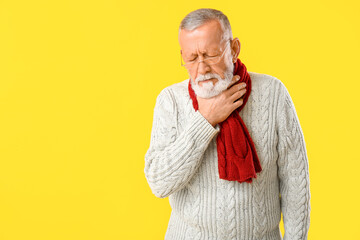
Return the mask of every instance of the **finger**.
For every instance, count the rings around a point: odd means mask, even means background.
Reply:
[[[238,75],[234,75],[231,82],[230,83],[230,84],[227,89],[230,89],[233,85],[235,83],[240,79],[240,76]]]
[[[246,87],[244,86],[247,84],[243,83],[238,83],[234,85],[231,88],[226,90],[227,91],[226,95],[227,93],[227,96],[231,96],[236,92],[241,90]]]
[[[230,98],[232,102],[233,102],[242,97],[246,92],[246,88],[242,88],[240,91],[236,91]]]
[[[232,106],[233,106],[233,111],[239,107],[243,104],[243,98],[238,99],[240,100],[234,102]]]

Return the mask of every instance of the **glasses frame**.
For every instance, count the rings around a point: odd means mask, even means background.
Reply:
[[[191,69],[195,68],[195,66],[194,66],[190,68],[188,66],[195,63],[196,65],[196,67],[202,62],[206,62],[207,65],[213,65],[219,63],[220,61],[223,57],[226,51],[231,44],[231,39],[227,40],[229,41],[226,47],[220,56],[210,57],[204,58],[203,60],[199,60],[199,57],[198,59],[191,62],[191,61],[187,63],[184,64],[183,61],[182,54],[180,55],[181,59],[181,66],[187,68],[187,69]],[[214,63],[207,63],[206,61],[210,59],[215,59],[218,58],[218,61]]]

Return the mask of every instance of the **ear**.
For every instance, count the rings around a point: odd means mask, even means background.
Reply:
[[[233,39],[231,43],[232,60],[234,64],[236,62],[240,52],[241,44],[238,38],[237,37]]]

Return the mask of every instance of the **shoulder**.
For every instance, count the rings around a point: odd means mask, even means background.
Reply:
[[[175,83],[163,89],[160,94],[167,94],[168,96],[174,103],[181,104],[190,99],[188,88],[189,79],[187,79],[180,82]]]
[[[252,72],[249,72],[251,79],[255,86],[255,88],[260,86],[265,86],[267,87],[269,91],[273,92],[276,97],[284,99],[289,98],[291,99],[289,92],[283,81],[276,77],[268,74]]]
[[[285,117],[289,118],[290,115],[296,115],[295,107],[289,92],[283,81],[276,77],[266,74],[261,73],[249,72],[253,85],[252,90],[254,92],[255,98],[264,100],[268,106],[273,105],[273,110],[275,114],[280,120]]]
[[[157,104],[162,105],[167,108],[169,112],[174,112],[178,110],[179,104],[180,106],[190,99],[190,97],[188,91],[188,83],[189,79],[187,79],[182,81],[168,86],[161,90],[157,97]]]
[[[169,86],[164,89],[166,91],[175,99],[180,98],[184,98],[189,97],[188,87],[189,79],[187,79],[180,82],[175,83]]]
[[[259,87],[266,86],[272,90],[282,88],[286,87],[285,86],[281,80],[274,76],[267,74],[248,71],[249,74],[252,82],[255,87]]]
[[[252,91],[256,95],[261,95],[260,99],[266,100],[268,102],[275,105],[279,106],[286,96],[287,95],[289,95],[286,87],[284,83],[278,78],[274,76],[267,74],[254,72],[250,72],[248,71],[249,74],[251,79],[252,85]]]

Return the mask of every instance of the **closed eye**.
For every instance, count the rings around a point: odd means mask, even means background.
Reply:
[[[198,58],[196,57],[189,60],[190,61],[194,61]]]
[[[213,58],[211,57],[217,57],[219,55],[215,54],[216,55],[210,54],[211,55],[206,54],[205,55],[205,56]]]
[[[213,54],[207,55],[209,54],[204,54],[204,57],[209,58],[218,57],[219,55],[218,54],[212,55]],[[196,60],[197,58],[197,56],[192,58],[189,60],[191,62]]]

